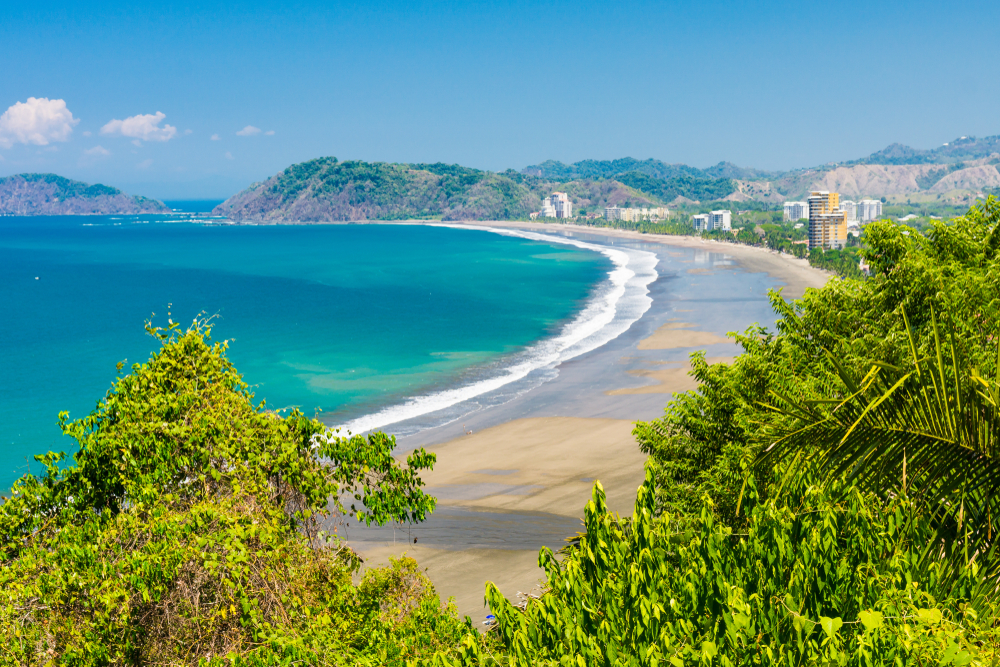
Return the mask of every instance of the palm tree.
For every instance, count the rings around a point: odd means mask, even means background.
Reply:
[[[788,417],[790,425],[759,457],[758,464],[787,464],[793,471],[815,466],[830,481],[845,480],[884,497],[907,497],[915,509],[915,519],[932,522],[936,535],[923,552],[925,563],[947,561],[953,574],[972,561],[988,581],[1000,578],[998,527],[1000,480],[1000,336],[997,340],[997,375],[989,380],[969,365],[950,333],[946,352],[937,318],[932,310],[933,355],[920,357],[908,319],[902,313],[909,340],[909,359],[904,368],[876,361],[862,378],[850,373],[827,351],[827,357],[844,388],[841,397],[812,400],[791,397],[790,392],[771,392],[775,400],[766,407]]]

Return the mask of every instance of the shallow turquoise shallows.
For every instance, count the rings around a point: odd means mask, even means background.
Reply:
[[[144,362],[157,345],[143,330],[146,319],[165,325],[169,307],[173,320],[187,324],[201,312],[215,316],[213,338],[231,340],[230,357],[269,408],[298,406],[310,415],[321,409],[326,420],[349,420],[417,395],[448,388],[552,333],[577,313],[612,268],[607,258],[590,250],[466,229],[397,225],[240,226],[208,225],[147,216],[118,218],[102,217],[0,218],[0,486],[5,487],[29,469],[38,472],[31,456],[49,450],[73,451],[73,443],[56,428],[58,411],[67,409],[73,419],[91,411],[113,382],[117,361]]]

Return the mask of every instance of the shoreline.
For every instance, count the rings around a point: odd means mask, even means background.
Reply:
[[[775,318],[766,291],[779,286],[785,299],[801,296],[807,288],[823,286],[832,274],[809,266],[807,262],[761,248],[608,229],[546,223],[401,221],[393,224],[438,224],[472,229],[511,228],[656,253],[658,278],[648,286],[652,304],[628,329],[600,347],[557,365],[555,376],[504,403],[482,406],[456,421],[424,429],[398,438],[398,453],[421,447],[438,454],[438,464],[425,477],[428,493],[439,498],[438,510],[422,525],[348,530],[347,541],[372,566],[386,563],[388,558],[407,553],[426,571],[443,599],[454,596],[460,613],[482,621],[484,582],[492,580],[509,599],[538,585],[544,574],[538,567],[538,551],[543,545],[558,551],[566,537],[576,532],[595,480],[603,484],[611,510],[630,516],[638,487],[643,483],[645,459],[631,434],[635,422],[657,418],[674,393],[694,389],[688,358],[695,351],[704,350],[710,363],[728,362],[741,351],[725,334],[758,323],[769,327]]]
[[[457,226],[511,228],[558,235],[566,231],[595,236],[687,248],[703,249],[728,254],[743,268],[751,272],[763,271],[787,284],[788,290],[781,294],[787,299],[799,299],[808,287],[820,287],[837,274],[809,265],[808,260],[798,258],[766,248],[722,241],[702,239],[698,237],[647,234],[626,230],[579,225],[572,223],[545,223],[518,221],[454,221],[438,222],[416,221],[400,221],[392,224],[437,224]],[[365,221],[357,224],[385,224],[378,221]]]
[[[302,221],[262,222],[238,222],[229,224],[250,225],[413,225],[462,227],[487,229],[491,227],[517,229],[552,235],[564,235],[568,232],[604,238],[629,240],[638,242],[686,248],[693,248],[728,254],[749,272],[765,272],[784,283],[788,289],[781,294],[787,299],[799,299],[808,287],[820,287],[837,274],[809,265],[808,260],[795,257],[767,248],[715,240],[708,240],[697,237],[660,234],[648,234],[627,230],[579,225],[572,223],[543,223],[527,221],[475,221],[471,220],[453,221],[412,219],[408,220],[373,220],[306,222]]]

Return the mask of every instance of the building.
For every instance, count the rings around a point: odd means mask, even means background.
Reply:
[[[572,217],[572,205],[567,194],[562,192],[554,192],[550,196],[543,199],[541,209],[536,217],[549,218],[568,218]]]
[[[709,212],[709,221],[710,229],[715,230],[722,230],[731,231],[731,210],[719,210]]]
[[[655,220],[664,219],[669,216],[669,211],[666,207],[650,208],[621,208],[614,206],[605,208],[604,217],[609,220],[617,220],[634,222],[642,220]]]
[[[882,215],[882,204],[881,200],[865,199],[857,203],[857,219],[863,223],[869,222],[880,219]]]
[[[833,193],[826,191],[813,191],[808,198],[809,210],[809,248],[838,249],[845,247],[847,243],[847,227],[843,212],[839,206],[839,193]]]
[[[727,210],[720,210],[718,211],[713,211],[707,214],[701,214],[693,216],[693,223],[695,231],[702,232],[706,231],[721,230],[731,231],[731,211]]]
[[[839,207],[844,214],[846,223],[856,222],[858,219],[857,215],[858,209],[857,203],[849,200],[842,200]]]
[[[809,218],[809,210],[807,202],[792,202],[784,202],[784,215],[783,219],[786,221],[795,221]]]

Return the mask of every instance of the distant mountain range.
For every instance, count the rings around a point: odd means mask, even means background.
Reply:
[[[0,215],[99,215],[153,213],[166,213],[170,210],[161,202],[143,197],[130,196],[115,188],[99,184],[91,185],[52,174],[20,174],[0,179]]]
[[[214,213],[234,220],[268,222],[377,220],[433,218],[478,220],[524,218],[540,207],[541,199],[556,190],[568,192],[576,210],[584,214],[600,212],[608,205],[675,205],[714,201],[756,201],[773,203],[805,197],[810,190],[823,189],[840,192],[844,197],[926,198],[958,203],[971,202],[982,190],[1000,187],[1000,135],[981,139],[966,136],[930,151],[894,144],[861,160],[785,172],[769,172],[723,162],[705,169],[651,159],[586,160],[570,164],[550,160],[521,170],[496,173],[454,165],[373,163],[322,158],[291,166],[262,183],[256,183],[215,208]]]
[[[540,208],[542,199],[555,191],[566,191],[578,213],[597,214],[608,206],[647,206],[756,201],[776,204],[789,199],[801,199],[814,189],[835,191],[847,198],[884,197],[892,201],[940,201],[967,205],[984,191],[1000,192],[1000,135],[983,138],[962,137],[934,149],[922,150],[896,144],[858,160],[784,172],[770,172],[722,162],[706,169],[652,159],[585,160],[571,164],[553,161],[498,173],[445,164],[401,164],[338,160],[331,156],[296,164],[232,196],[213,211],[235,221],[271,222],[418,219],[470,220],[521,219]],[[124,214],[169,212],[160,201],[132,196],[105,185],[89,185],[50,174],[23,174],[0,179],[0,215]]]

